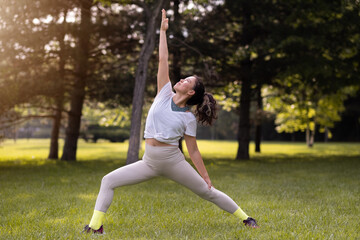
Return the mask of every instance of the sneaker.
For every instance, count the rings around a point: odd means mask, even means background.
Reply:
[[[256,222],[256,220],[250,217],[247,218],[247,219],[242,222],[246,225],[244,226],[247,226],[253,228],[259,228],[259,227]]]
[[[83,232],[87,233],[91,233],[91,232],[95,234],[103,234],[104,230],[103,232],[103,225],[101,225],[101,227],[97,230],[93,230],[93,229],[88,226],[90,225],[86,225],[84,228]]]

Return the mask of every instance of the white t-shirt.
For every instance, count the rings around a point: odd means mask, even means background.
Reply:
[[[177,145],[180,138],[184,136],[184,134],[191,136],[196,136],[196,129],[197,125],[195,115],[191,112],[185,112],[173,111],[171,108],[171,104],[172,98],[175,94],[172,90],[171,82],[168,82],[160,91],[157,95],[148,113],[144,134],[144,138],[153,138],[161,142],[167,143],[173,145]]]

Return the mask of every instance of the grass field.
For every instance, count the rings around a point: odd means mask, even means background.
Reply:
[[[246,229],[239,220],[208,202],[201,199],[186,189],[164,178],[159,178],[140,184],[117,189],[111,207],[106,215],[104,236],[84,235],[80,231],[90,220],[102,177],[109,172],[125,164],[127,143],[99,143],[95,144],[79,142],[78,162],[66,162],[46,160],[50,140],[20,140],[15,143],[11,141],[0,143],[0,239],[203,239],[360,239],[360,144],[331,143],[325,144],[316,143],[314,149],[308,149],[304,143],[263,143],[261,154],[255,154],[251,145],[251,160],[243,162],[233,161],[237,147],[236,142],[208,141],[199,141],[199,146],[214,186],[230,196],[251,216],[257,219],[261,229]]]

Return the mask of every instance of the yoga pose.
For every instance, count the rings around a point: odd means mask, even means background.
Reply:
[[[213,187],[197,146],[196,137],[197,120],[200,124],[211,125],[216,116],[216,102],[210,93],[205,92],[204,86],[198,76],[191,76],[181,80],[173,86],[176,93],[173,92],[169,77],[166,32],[168,28],[168,21],[165,10],[162,10],[162,19],[160,31],[159,52],[159,61],[157,79],[157,94],[146,119],[145,136],[145,151],[142,160],[115,170],[103,177],[90,224],[85,226],[84,232],[103,233],[103,222],[104,216],[112,201],[115,188],[122,186],[139,183],[158,176],[166,177],[186,187],[202,198],[215,204],[220,208],[240,218],[246,226],[258,228],[256,221],[245,214],[239,206],[227,195]],[[198,172],[186,161],[184,156],[178,147],[180,137],[184,137],[190,157]],[[195,116],[189,109],[196,104]]]

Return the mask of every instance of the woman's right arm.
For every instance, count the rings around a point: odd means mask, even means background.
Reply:
[[[207,184],[209,189],[211,189],[212,185],[211,181],[205,166],[199,150],[197,144],[196,137],[191,136],[184,134],[184,137],[188,151],[188,152],[193,163],[201,176]]]
[[[158,92],[162,89],[162,87],[170,81],[169,77],[168,56],[168,51],[166,35],[166,31],[168,28],[168,20],[166,17],[166,12],[163,8],[162,13],[162,20],[160,30],[159,51],[159,61],[157,78],[157,82]]]

